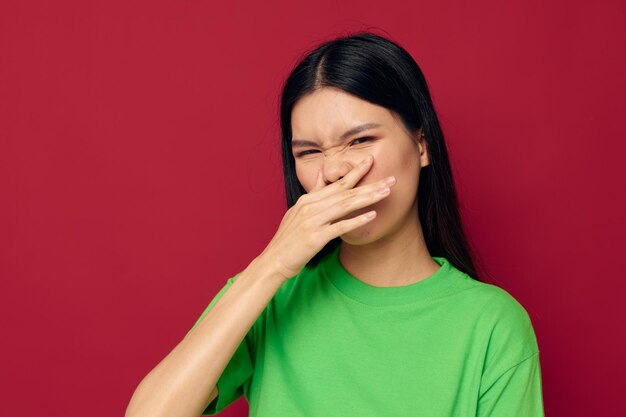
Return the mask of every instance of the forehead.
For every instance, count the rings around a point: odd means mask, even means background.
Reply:
[[[396,123],[390,111],[385,108],[366,101],[336,88],[325,87],[301,97],[293,107],[291,115],[291,124],[293,137],[320,138],[335,138],[345,131],[357,125],[368,123],[376,123],[386,127]]]

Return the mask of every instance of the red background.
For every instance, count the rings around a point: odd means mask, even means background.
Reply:
[[[226,279],[242,269],[270,242],[285,209],[278,135],[278,89],[300,53],[331,36],[370,28],[399,42],[414,56],[428,80],[449,148],[469,235],[490,274],[525,306],[533,321],[540,348],[547,416],[626,416],[622,390],[625,363],[624,182],[621,163],[624,157],[625,6],[617,1],[364,2],[360,1],[275,2],[149,1],[4,1],[0,7],[0,246],[2,353],[2,407],[4,415],[122,415],[137,384],[181,339]],[[242,397],[222,415],[245,416],[247,407]]]

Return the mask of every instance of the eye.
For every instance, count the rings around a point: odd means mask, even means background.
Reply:
[[[365,141],[369,141],[375,139],[372,137],[360,137],[350,142],[350,145],[355,144],[361,144],[355,142],[361,141],[361,143]],[[316,152],[319,152],[316,150],[306,150],[296,154],[296,157],[301,157],[308,154]]]
[[[314,152],[319,152],[315,150],[305,150],[307,151],[303,151],[296,154],[296,157],[300,157],[308,154]]]
[[[358,141],[365,141],[373,139],[372,137],[360,137],[362,138],[358,138],[352,141],[351,144],[353,144]]]

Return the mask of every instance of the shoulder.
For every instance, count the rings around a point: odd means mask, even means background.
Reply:
[[[528,331],[532,329],[532,322],[527,310],[510,292],[499,286],[492,284],[473,280],[475,281],[466,292],[466,296],[470,297],[475,303],[478,313],[478,319],[482,325],[490,327],[495,331],[509,333],[515,333],[521,336],[529,336]]]
[[[506,290],[493,284],[476,281],[472,291],[481,310],[481,318],[482,320],[495,326],[516,327],[524,329],[528,328],[532,326],[531,320],[525,307],[510,293]]]
[[[511,389],[515,390],[513,383],[508,379],[501,379],[503,375],[517,375],[517,378],[532,378],[528,375],[539,375],[536,370],[539,366],[539,347],[531,319],[526,309],[511,293],[496,285],[476,281],[477,283],[467,293],[475,296],[476,301],[480,304],[480,312],[476,318],[475,327],[480,336],[476,340],[480,347],[479,352],[482,370],[481,381],[481,396],[500,380],[504,386],[509,385]],[[525,387],[529,383],[524,381]]]
[[[499,374],[531,357],[539,352],[536,336],[531,319],[525,307],[510,293],[501,287],[487,283],[476,281],[474,285],[466,291],[467,295],[473,298],[476,304],[477,312],[475,324],[476,328],[482,335],[482,340],[485,364],[490,371]]]
[[[461,271],[455,270],[457,279],[456,292],[450,301],[456,313],[478,336],[487,357],[495,358],[502,363],[511,361],[522,360],[538,352],[537,342],[531,319],[525,307],[508,291],[497,285],[476,280]]]
[[[512,328],[519,330],[527,329],[532,326],[531,320],[525,307],[509,292],[500,286],[476,280],[463,272],[457,271],[458,276],[463,277],[458,280],[457,293],[468,313],[472,312],[477,321],[484,326]]]

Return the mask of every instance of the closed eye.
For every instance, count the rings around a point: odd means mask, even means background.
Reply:
[[[368,136],[364,137],[357,138],[350,142],[350,146],[351,145],[355,144],[355,142],[361,141],[360,143],[356,143],[358,144],[374,139],[373,137],[366,137]],[[316,150],[306,150],[296,154],[297,158],[308,154],[314,152],[319,152]]]

